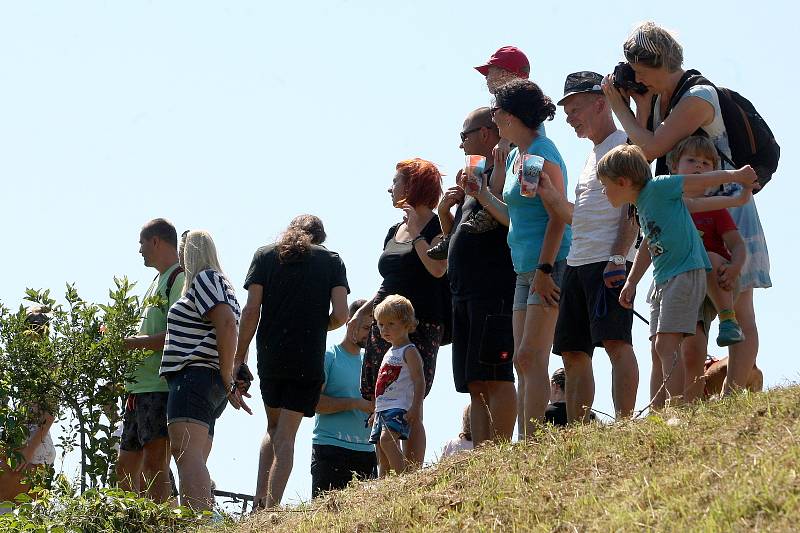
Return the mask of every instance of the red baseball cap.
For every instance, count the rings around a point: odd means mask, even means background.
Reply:
[[[474,68],[486,77],[490,66],[495,66],[511,72],[523,78],[528,78],[530,73],[530,64],[525,54],[519,48],[512,46],[504,46],[496,51],[490,58],[486,64]]]

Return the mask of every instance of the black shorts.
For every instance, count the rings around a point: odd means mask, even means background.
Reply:
[[[126,406],[123,418],[123,430],[120,443],[120,450],[135,452],[141,451],[145,445],[154,440],[168,437],[167,426],[167,406],[169,393],[165,392],[131,393],[126,400]]]
[[[166,377],[170,390],[167,411],[167,423],[184,422],[196,423],[207,427],[209,436],[213,437],[216,421],[221,415],[228,403],[226,390],[219,370],[200,366],[188,366],[179,371],[167,374]]]
[[[575,267],[568,266],[562,282],[558,319],[555,331],[553,353],[559,355],[565,352],[582,352],[592,356],[594,348],[602,346],[603,341],[621,341],[632,345],[631,333],[633,318],[632,310],[623,308],[618,301],[620,289],[609,289],[604,285],[603,274],[608,262],[599,262]],[[628,273],[632,265],[629,261],[626,266]]]
[[[322,386],[324,382],[319,380],[273,379],[260,379],[260,387],[262,398],[266,407],[275,409],[279,408],[301,413],[306,417],[315,417],[315,410],[319,400]]]
[[[331,445],[313,444],[312,449],[311,467],[312,483],[312,497],[318,497],[322,492],[344,489],[355,475],[357,479],[364,480],[376,477],[377,459],[375,451],[358,451]]]
[[[488,315],[507,314],[511,320],[512,301],[505,302],[498,299],[471,299],[458,301],[454,299],[453,304],[453,328],[452,357],[453,375],[456,391],[467,394],[469,383],[477,381],[499,381],[514,382],[513,362],[499,365],[488,365],[480,362],[480,349],[483,338],[485,321]]]

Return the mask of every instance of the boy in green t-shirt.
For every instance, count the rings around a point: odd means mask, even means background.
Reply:
[[[162,305],[146,307],[143,311],[142,320],[138,335],[124,339],[126,348],[147,350],[152,352],[132,373],[125,384],[127,394],[117,469],[118,478],[122,489],[145,493],[155,501],[163,502],[168,499],[171,489],[168,473],[170,456],[166,414],[168,388],[165,380],[158,375],[166,331],[166,318],[169,307],[181,296],[184,283],[184,273],[178,259],[176,230],[169,221],[159,218],[146,223],[140,233],[140,252],[144,259],[145,266],[155,268],[159,274],[150,285],[145,298],[158,294],[162,300]]]
[[[644,240],[638,251],[631,271],[618,299],[623,307],[632,308],[637,284],[653,260],[655,288],[649,299],[651,305],[650,338],[661,364],[667,392],[674,402],[683,394],[683,373],[678,351],[684,336],[693,335],[696,329],[697,315],[706,293],[706,272],[711,270],[711,264],[700,237],[684,202],[683,195],[700,194],[707,189],[727,183],[737,182],[748,188],[756,187],[757,175],[749,165],[737,170],[708,172],[700,174],[660,176],[653,178],[649,164],[640,148],[632,145],[621,145],[612,149],[598,162],[597,173],[610,203],[614,208],[630,202],[636,206]]]

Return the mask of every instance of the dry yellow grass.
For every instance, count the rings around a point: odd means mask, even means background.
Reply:
[[[355,485],[297,508],[258,514],[231,528],[229,533],[351,531],[638,531],[795,531],[800,529],[800,480],[797,475],[800,462],[800,387],[791,387],[758,394],[744,394],[724,401],[668,410],[658,416],[606,426],[579,426],[563,430],[545,428],[529,442],[486,447],[408,475]]]

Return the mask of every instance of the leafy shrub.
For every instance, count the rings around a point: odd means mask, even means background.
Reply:
[[[8,458],[8,464],[13,468],[19,459],[13,451],[24,445],[28,437],[28,423],[35,423],[31,416],[31,405],[54,414],[65,430],[58,445],[64,455],[77,447],[81,453],[80,490],[109,486],[114,482],[112,465],[116,455],[113,433],[123,392],[119,384],[144,358],[144,352],[126,350],[122,339],[136,332],[142,307],[151,302],[140,302],[138,297],[131,294],[134,285],[125,278],[114,278],[115,288],[109,291],[109,303],[93,304],[80,297],[74,285],[67,284],[64,304],[57,303],[50,295],[50,290],[26,290],[25,299],[49,310],[49,320],[46,326],[34,329],[26,319],[26,310],[22,305],[15,314],[0,304],[0,432],[0,454]]]
[[[53,490],[35,489],[33,496],[19,495],[14,512],[0,516],[0,531],[12,533],[20,532],[77,533],[135,532],[140,533],[194,530],[209,523],[210,513],[196,513],[184,507],[173,507],[168,504],[158,504],[149,499],[139,497],[134,493],[109,488],[89,489],[79,495],[63,476],[58,476]]]

